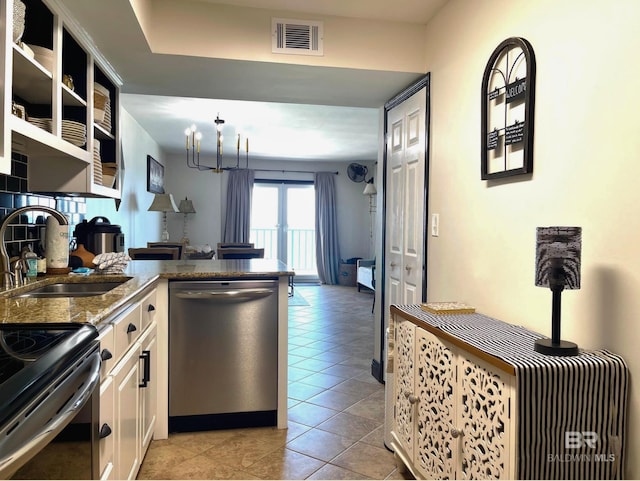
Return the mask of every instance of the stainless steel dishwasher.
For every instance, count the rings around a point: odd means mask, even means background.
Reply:
[[[170,432],[193,431],[239,427],[277,425],[278,323],[278,280],[221,280],[217,281],[171,281],[169,285],[169,428]]]

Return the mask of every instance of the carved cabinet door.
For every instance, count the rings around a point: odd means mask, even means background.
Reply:
[[[395,359],[394,363],[395,369],[394,384],[395,390],[395,420],[394,431],[404,450],[411,459],[413,458],[414,436],[414,403],[412,403],[414,394],[414,373],[415,357],[414,353],[416,326],[410,322],[396,317],[395,334]]]
[[[483,361],[460,350],[457,358],[458,370],[458,411],[456,427],[459,433],[459,472],[458,479],[511,479],[515,476],[513,461],[515,455],[512,445],[514,422],[510,412],[515,409],[515,377],[491,366]]]
[[[446,343],[424,329],[416,328],[415,392],[418,399],[415,426],[415,466],[425,479],[453,479],[456,471],[456,441],[449,432],[456,420],[456,388],[454,352]]]

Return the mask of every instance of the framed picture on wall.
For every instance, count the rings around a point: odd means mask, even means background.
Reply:
[[[153,193],[157,193],[161,194],[164,193],[164,167],[150,155],[147,155],[147,191]]]

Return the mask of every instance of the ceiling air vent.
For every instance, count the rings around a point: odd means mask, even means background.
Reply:
[[[276,53],[323,56],[323,22],[303,20],[297,20],[277,18],[272,18],[272,52]]]

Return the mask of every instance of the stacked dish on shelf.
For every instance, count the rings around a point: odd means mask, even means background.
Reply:
[[[86,127],[83,123],[75,121],[62,119],[62,138],[68,142],[79,147],[83,146],[87,143],[86,134]]]
[[[52,123],[50,118],[42,118],[28,117],[27,121],[32,124],[46,131],[51,133],[52,131]]]
[[[107,88],[96,82],[94,85],[94,121],[108,132],[111,132],[111,114],[110,93]]]
[[[93,154],[93,180],[94,184],[98,185],[102,185],[103,181],[103,177],[101,157],[100,150],[100,144],[99,140],[95,139],[94,141]]]

